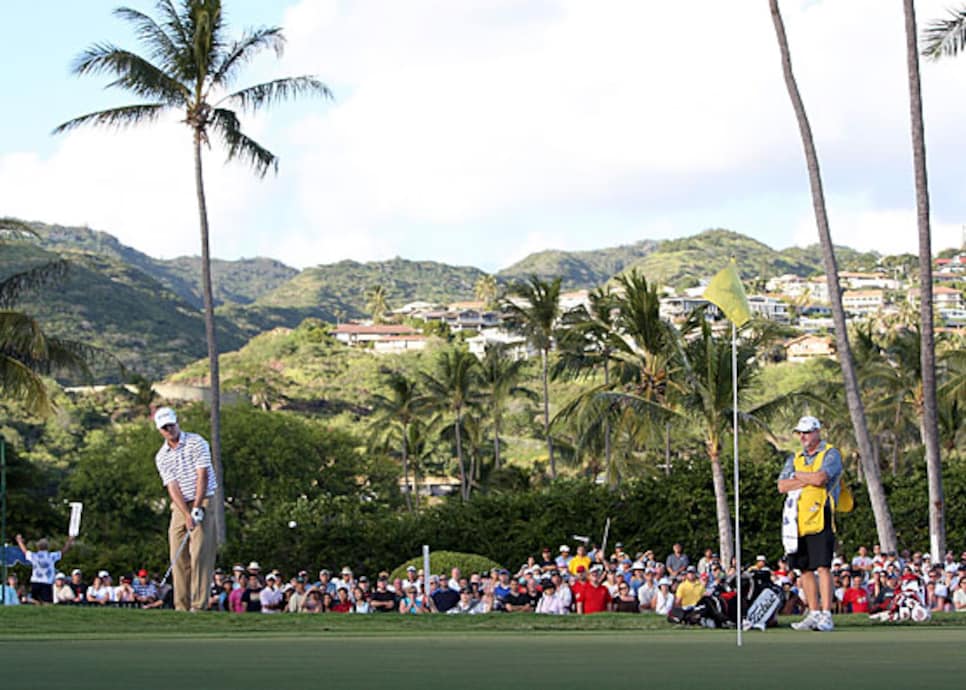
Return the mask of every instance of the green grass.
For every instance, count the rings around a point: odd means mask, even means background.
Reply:
[[[966,672],[966,617],[941,616],[933,624],[917,627],[873,625],[863,616],[837,618],[838,629],[831,634],[797,633],[787,628],[745,634],[743,648],[736,648],[734,631],[674,628],[655,617],[611,615],[551,618],[532,615],[497,615],[480,617],[312,616],[247,616],[83,609],[23,608],[0,610],[0,661],[4,666],[4,688],[37,689],[135,688],[139,690],[226,688],[234,690],[316,687],[472,690],[476,688],[639,688],[647,686],[718,688],[873,687],[962,687],[962,673]]]

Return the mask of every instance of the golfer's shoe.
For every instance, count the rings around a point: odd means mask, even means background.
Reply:
[[[808,630],[813,631],[818,629],[819,620],[821,615],[819,611],[809,611],[807,615],[801,620],[791,624],[791,627],[796,630]]]
[[[832,631],[834,628],[831,612],[820,612],[815,630],[822,632]]]

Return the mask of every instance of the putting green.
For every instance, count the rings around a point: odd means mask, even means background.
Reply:
[[[233,690],[323,687],[341,689],[385,687],[460,690],[510,688],[638,688],[655,686],[707,688],[886,687],[964,687],[966,630],[959,628],[867,628],[840,630],[827,634],[775,630],[745,635],[743,648],[736,648],[734,632],[698,630],[603,632],[484,632],[440,634],[323,636],[314,635],[223,638],[152,636],[148,633],[135,639],[81,639],[58,638],[0,641],[4,688],[15,690],[130,688],[137,690],[228,688]]]

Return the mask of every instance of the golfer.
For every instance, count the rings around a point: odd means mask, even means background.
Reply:
[[[212,579],[217,546],[213,518],[206,519],[206,510],[217,486],[211,461],[210,449],[206,440],[197,434],[185,432],[180,429],[175,411],[163,406],[156,411],[154,421],[164,441],[155,458],[157,469],[171,499],[171,515],[168,534],[170,556],[172,564],[175,609],[185,611],[204,610],[207,606],[209,585]],[[186,534],[190,534],[187,547],[177,552]]]
[[[789,553],[789,567],[802,570],[801,583],[809,610],[804,619],[791,625],[796,630],[832,631],[833,627],[831,608],[833,600],[833,578],[830,570],[835,543],[833,513],[840,491],[839,480],[843,471],[841,453],[821,439],[821,424],[814,416],[803,416],[794,429],[801,441],[802,450],[788,458],[777,482],[778,492],[798,497],[792,512],[796,515],[798,539],[796,553]],[[784,518],[791,519],[787,509]]]

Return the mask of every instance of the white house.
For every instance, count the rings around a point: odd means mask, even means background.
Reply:
[[[884,290],[878,289],[876,290],[848,290],[843,293],[842,298],[842,302],[843,308],[846,312],[857,315],[866,315],[879,312],[885,305],[885,295]]]
[[[767,319],[781,323],[789,323],[788,305],[784,301],[765,295],[752,295],[748,297],[748,304],[751,311]]]
[[[421,336],[421,332],[407,325],[401,324],[373,324],[369,325],[357,324],[339,324],[333,329],[332,334],[338,341],[348,345],[354,345],[372,342],[396,336]]]

